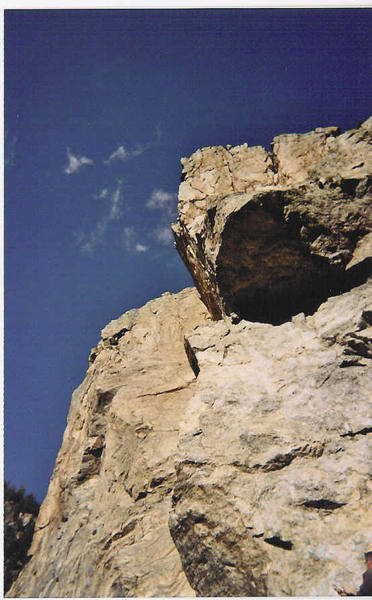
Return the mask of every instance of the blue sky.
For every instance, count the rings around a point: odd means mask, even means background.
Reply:
[[[268,146],[274,135],[286,132],[304,132],[319,126],[337,125],[344,129],[352,128],[371,114],[372,9],[70,10],[7,10],[5,16],[5,477],[43,500],[60,445],[72,391],[80,384],[87,368],[90,349],[95,345],[106,322],[166,291],[176,292],[193,283],[172,244],[169,225],[176,215],[176,197],[181,173],[180,158],[206,145],[244,143]]]

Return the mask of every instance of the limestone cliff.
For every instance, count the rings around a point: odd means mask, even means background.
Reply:
[[[187,289],[175,295],[166,294],[137,310],[130,311],[104,328],[100,342],[91,352],[86,379],[73,395],[66,431],[47,494],[38,518],[29,562],[7,595],[14,597],[235,596],[336,595],[343,586],[361,583],[364,551],[372,549],[371,484],[372,383],[371,176],[371,118],[355,130],[341,134],[335,126],[300,135],[283,135],[274,139],[272,152],[246,146],[204,148],[183,161],[183,180],[180,187],[178,221],[174,228],[177,246],[199,289]]]

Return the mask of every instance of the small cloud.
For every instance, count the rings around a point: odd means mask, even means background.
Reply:
[[[109,190],[108,188],[103,188],[95,197],[99,199],[104,199],[108,196]]]
[[[155,129],[155,142],[148,142],[144,144],[137,144],[133,149],[129,149],[123,145],[119,145],[117,149],[112,152],[108,158],[104,162],[104,164],[109,165],[113,162],[117,161],[121,161],[123,162],[129,160],[142,154],[153,146],[158,144],[160,140],[161,136],[161,130],[158,124]]]
[[[141,243],[137,242],[137,234],[133,226],[128,227],[124,227],[123,232],[123,245],[126,251],[133,253],[133,252],[138,253],[143,253],[148,251],[149,247]]]
[[[88,234],[80,233],[79,238],[79,244],[82,254],[89,255],[93,255],[94,251],[96,247],[102,244],[104,239],[105,234],[107,230],[108,224],[108,220],[102,219],[97,225],[95,229]]]
[[[156,238],[158,242],[165,245],[168,245],[175,240],[174,239],[170,226],[165,225],[161,225],[156,228],[154,233]]]
[[[161,139],[162,135],[162,133],[161,129],[160,124],[157,124],[155,130],[156,139],[156,143],[159,143]]]
[[[139,243],[137,243],[135,247],[136,252],[142,253],[147,251],[149,249],[148,246],[143,245]]]
[[[159,210],[164,210],[169,213],[173,214],[175,210],[175,206],[176,194],[169,193],[161,189],[155,189],[146,204],[147,208]]]
[[[147,150],[151,146],[148,144],[144,145],[137,145],[134,149],[130,150],[126,149],[124,145],[120,145],[109,157],[104,163],[108,165],[115,161],[121,161],[123,162],[132,158],[140,155]]]
[[[120,160],[122,161],[126,160],[128,156],[128,152],[127,151],[123,145],[120,145],[117,150],[113,152],[105,162],[105,163],[109,164],[114,161],[116,160]]]
[[[75,235],[75,242],[80,249],[81,252],[86,255],[92,255],[97,246],[102,245],[107,231],[111,223],[116,220],[120,219],[123,213],[122,206],[122,196],[121,192],[122,182],[123,181],[119,180],[115,189],[110,198],[110,205],[108,213],[103,216],[98,222],[95,228],[88,234],[81,232]],[[97,197],[101,197],[101,193],[107,189],[104,189]],[[108,191],[105,193],[103,197],[107,197]]]
[[[135,232],[133,227],[124,227],[123,232],[123,244],[125,249],[129,251],[131,251],[132,250],[135,238]]]
[[[159,244],[168,245],[174,240],[172,231],[170,227],[170,223],[176,216],[176,201],[177,197],[175,193],[171,193],[159,188],[158,189],[154,189],[149,200],[147,201],[146,206],[149,209],[158,211],[160,216],[157,227],[155,229],[152,234]]]
[[[64,172],[69,175],[76,172],[84,165],[92,165],[94,161],[84,156],[80,157],[72,154],[68,147],[67,149],[68,165],[65,167]]]
[[[121,197],[121,187],[122,183],[123,182],[119,181],[116,189],[112,195],[111,198],[111,205],[110,212],[108,218],[109,221],[116,220],[120,218],[122,214]]]

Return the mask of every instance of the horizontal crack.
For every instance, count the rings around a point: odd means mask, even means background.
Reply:
[[[364,428],[355,432],[349,432],[342,434],[341,433],[341,437],[353,437],[357,435],[365,435],[369,433],[372,433],[372,427],[367,427],[365,428]]]
[[[143,394],[136,396],[139,398],[156,396],[170,393],[183,390],[183,389],[187,389],[190,385],[194,383],[194,381],[192,381],[185,385],[184,386],[180,386],[166,390],[158,392]]]
[[[323,454],[325,445],[324,443],[314,444],[315,445],[306,444],[302,447],[296,448],[287,453],[279,453],[273,458],[263,464],[257,464],[250,466],[238,463],[238,461],[231,463],[236,467],[247,473],[251,473],[259,471],[269,472],[272,471],[279,470],[289,465],[294,460],[297,458],[309,457],[318,458]]]
[[[290,541],[283,540],[277,536],[273,536],[273,537],[264,539],[265,542],[274,546],[287,550],[291,550],[294,544]]]
[[[308,508],[325,509],[330,510],[334,510],[341,507],[345,505],[345,503],[340,503],[332,501],[325,499],[322,499],[318,500],[311,500],[305,501],[302,505]]]

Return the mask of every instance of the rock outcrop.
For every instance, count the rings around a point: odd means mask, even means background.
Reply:
[[[90,363],[85,380],[73,394],[67,426],[47,495],[41,509],[30,553],[34,556],[13,586],[10,595],[25,597],[82,597],[195,596],[183,571],[180,558],[170,534],[168,523],[171,495],[175,478],[174,456],[179,436],[179,425],[195,387],[195,377],[184,350],[185,331],[208,321],[207,311],[193,288],[174,295],[166,294],[161,298],[150,302],[140,310],[127,313],[103,329],[101,340],[90,356]]]
[[[370,442],[372,430],[372,282],[368,271],[371,261],[371,119],[357,129],[343,134],[333,127],[297,136],[288,134],[274,139],[272,154],[261,148],[204,148],[183,161],[184,179],[180,187],[179,220],[174,229],[178,249],[191,271],[203,301],[191,287],[175,295],[168,294],[120,317],[105,328],[98,346],[91,351],[86,379],[73,395],[66,431],[47,495],[38,518],[29,562],[7,595],[14,597],[213,596],[335,596],[345,586],[361,584],[364,551],[372,549],[372,455]]]
[[[183,159],[183,181],[180,186],[178,223],[173,226],[177,247],[194,280],[202,299],[215,319],[234,314],[244,319],[280,324],[299,312],[311,313],[329,296],[349,289],[365,279],[367,271],[371,272],[372,238],[372,178],[372,117],[357,129],[341,134],[336,127],[321,128],[304,135],[282,135],[274,138],[270,154],[261,147],[248,148],[246,144],[236,147],[208,147],[197,151],[188,159]]]

